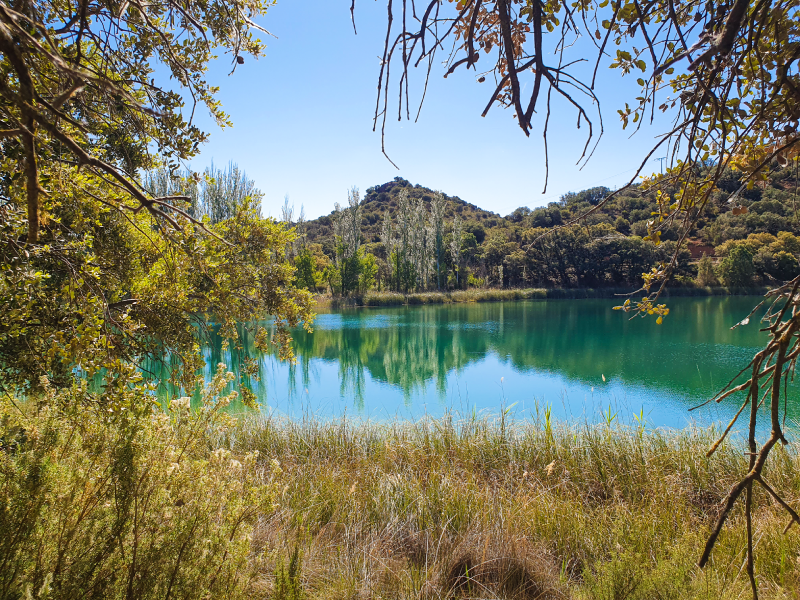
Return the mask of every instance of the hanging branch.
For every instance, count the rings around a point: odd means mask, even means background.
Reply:
[[[403,97],[408,107],[410,73],[408,67],[412,62],[416,68],[423,60],[428,60],[428,67],[424,80],[422,101],[426,93],[434,57],[438,49],[442,49],[444,41],[455,36],[457,40],[447,63],[445,78],[461,67],[474,67],[480,56],[480,48],[489,53],[496,46],[496,62],[492,69],[499,81],[482,113],[484,117],[496,102],[513,107],[518,124],[525,134],[529,135],[533,117],[543,81],[578,112],[578,129],[583,120],[589,125],[589,132],[579,162],[585,158],[591,141],[595,136],[592,122],[585,107],[565,89],[566,84],[578,87],[590,100],[595,107],[602,126],[602,116],[599,111],[599,102],[592,88],[561,68],[546,66],[543,49],[544,8],[540,0],[532,2],[517,15],[512,11],[512,0],[500,0],[491,8],[487,8],[481,0],[465,0],[458,4],[458,11],[454,16],[446,17],[439,14],[440,3],[434,0],[428,3],[418,30],[411,31],[403,18],[401,30],[393,38],[394,14],[393,0],[387,2],[387,27],[380,69],[373,130],[377,129],[378,119],[381,119],[381,150],[394,166],[386,151],[386,117],[389,103],[388,92],[391,72],[390,65],[398,45],[403,45],[398,112],[402,109]],[[523,87],[519,77],[533,67],[533,90],[524,107],[521,95]],[[531,27],[533,27],[534,55],[525,55],[523,48]],[[439,33],[439,25],[445,27],[444,34]],[[405,15],[406,0],[403,0],[402,10]],[[486,80],[483,74],[478,81]],[[530,25],[524,23],[526,18]]]
[[[123,15],[145,25],[141,34],[150,36],[175,75],[194,98],[207,103],[216,117],[223,117],[201,75],[190,67],[184,48],[175,45],[172,30],[160,30],[160,24],[149,16],[150,7],[135,0],[129,2],[129,12],[86,0],[81,0],[72,15],[59,28],[41,21],[31,6],[0,4],[0,54],[10,67],[9,80],[0,82],[0,106],[5,121],[0,138],[8,143],[18,141],[24,157],[23,165],[28,221],[28,244],[39,242],[41,221],[39,148],[56,144],[60,161],[86,168],[101,176],[107,176],[137,203],[133,207],[121,202],[104,202],[115,209],[136,212],[144,209],[176,230],[182,230],[181,221],[189,222],[209,234],[218,237],[200,221],[174,205],[175,197],[150,197],[133,177],[133,169],[115,164],[93,148],[90,141],[106,115],[125,112],[133,136],[156,143],[163,152],[187,156],[189,140],[198,133],[188,124],[183,129],[179,115],[169,112],[171,100],[146,79],[137,83],[134,73],[141,69],[136,57],[126,55],[120,46],[123,42],[115,36],[116,45],[108,43],[113,31],[119,31]],[[260,46],[249,37],[249,29],[265,30],[255,25],[239,6],[231,7],[225,4],[226,18],[214,31],[218,41],[223,35],[230,37],[237,57],[241,48],[259,54]],[[173,11],[184,19],[184,33],[193,32],[201,42],[196,51],[207,54],[211,51],[210,30],[190,13],[191,8],[168,1],[161,9],[166,14]],[[128,81],[107,77],[108,71],[129,71]],[[96,20],[97,27],[89,27],[89,16]],[[196,151],[201,134],[190,152]],[[147,107],[142,99],[156,103]],[[71,160],[61,155],[65,152],[72,155]],[[162,127],[164,121],[172,124]]]

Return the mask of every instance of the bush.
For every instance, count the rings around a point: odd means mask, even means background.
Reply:
[[[726,286],[733,287],[744,287],[752,285],[754,272],[753,259],[753,252],[749,247],[740,244],[733,247],[719,265],[717,272],[719,277]]]
[[[484,278],[477,278],[471,273],[468,274],[467,285],[470,287],[477,287],[479,288],[484,286],[485,282]]]
[[[800,272],[800,267],[798,264],[798,260],[791,254],[785,251],[779,251],[773,255],[774,270],[770,274],[780,280],[786,281],[795,278]]]
[[[102,393],[91,393],[84,382],[57,392],[43,379],[44,394],[35,407],[31,401],[16,406],[10,399],[3,400],[0,427],[0,598],[243,598],[251,578],[250,535],[257,516],[273,508],[277,462],[265,481],[257,464],[258,452],[235,455],[219,444],[236,421],[221,411],[236,395],[222,396],[222,390],[234,378],[221,367],[205,391],[200,409],[191,411],[189,397],[172,402],[170,415],[153,406],[152,391],[125,378],[108,385]]]

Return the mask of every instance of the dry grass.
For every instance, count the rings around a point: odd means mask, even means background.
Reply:
[[[417,599],[463,597],[536,599],[555,598],[641,599],[658,598],[746,598],[750,594],[743,568],[743,514],[738,510],[720,538],[712,563],[704,572],[694,566],[723,496],[747,466],[740,447],[725,445],[711,460],[704,457],[715,432],[706,430],[662,431],[608,426],[551,428],[547,422],[528,424],[481,420],[427,420],[416,423],[280,422],[255,418],[243,421],[234,443],[242,450],[255,449],[282,462],[286,479],[278,511],[258,526],[255,547],[265,562],[258,586],[264,595],[274,591],[273,569],[298,546],[302,564],[298,583],[308,598],[372,598]],[[762,598],[796,598],[800,587],[798,527],[783,535],[786,517],[765,495],[758,494],[756,515],[757,569]],[[770,464],[768,478],[794,505],[800,488],[800,458],[793,452],[780,450]]]

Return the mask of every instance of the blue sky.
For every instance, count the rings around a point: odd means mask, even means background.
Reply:
[[[446,80],[437,56],[419,122],[397,122],[396,103],[387,123],[387,150],[399,171],[382,155],[380,134],[371,130],[386,21],[386,0],[357,1],[356,18],[359,35],[353,35],[348,0],[280,0],[259,22],[278,37],[267,39],[266,56],[256,61],[249,58],[230,76],[230,56],[223,56],[210,68],[209,81],[221,87],[219,98],[235,125],[220,130],[201,109],[196,120],[211,137],[191,166],[200,171],[213,161],[220,166],[234,160],[265,194],[263,212],[276,217],[286,194],[298,211],[302,203],[309,219],[331,212],[335,202],[345,203],[347,190],[354,185],[362,190],[400,176],[504,215],[521,206],[536,207],[558,199],[561,194],[598,185],[617,186],[628,180],[664,126],[664,117],[630,137],[631,130],[623,131],[616,110],[639,94],[634,75],[623,79],[601,62],[597,90],[603,109],[605,133],[592,160],[581,170],[576,166],[585,138],[585,128],[576,131],[576,111],[555,100],[550,123],[550,180],[544,196],[544,154],[541,132],[544,121],[543,94],[530,138],[526,138],[509,111],[495,106],[484,119],[480,116],[491,92],[491,80],[479,85],[473,72],[460,69]],[[596,56],[594,46],[583,39],[571,49],[573,59],[584,55],[588,60],[584,72],[590,73]],[[422,65],[412,79],[412,106],[420,100],[424,73]],[[647,172],[658,170],[658,162],[649,162]]]

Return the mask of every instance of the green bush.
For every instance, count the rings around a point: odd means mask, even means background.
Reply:
[[[38,402],[15,403],[9,398],[3,399],[0,432],[0,598],[139,598],[245,598],[253,566],[250,554],[251,531],[258,516],[273,511],[277,462],[265,477],[256,452],[234,454],[219,443],[235,424],[235,420],[221,411],[236,395],[222,396],[222,392],[233,376],[221,369],[204,392],[201,407],[192,411],[189,397],[174,401],[168,414],[154,406],[152,391],[126,378],[108,385],[102,393],[92,393],[84,382],[58,391],[42,380],[44,392]]]
[[[294,550],[289,560],[288,568],[281,564],[275,569],[275,579],[273,595],[273,600],[302,600],[304,595],[300,577],[301,566],[300,561],[299,546],[295,545]]]
[[[704,253],[697,265],[697,269],[698,271],[696,281],[697,285],[701,287],[706,287],[719,284],[717,278],[714,272],[714,268],[712,259]]]

